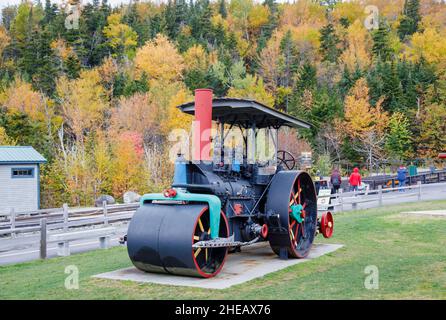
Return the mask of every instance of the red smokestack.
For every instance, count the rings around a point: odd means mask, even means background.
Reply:
[[[210,152],[210,148],[212,121],[212,109],[213,89],[195,89],[195,123],[193,133],[193,160],[211,161]]]

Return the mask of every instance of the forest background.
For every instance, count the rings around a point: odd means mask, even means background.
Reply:
[[[313,123],[311,130],[284,131],[280,138],[284,147],[296,153],[312,150],[320,163],[347,163],[371,168],[384,161],[407,163],[414,159],[435,159],[446,147],[446,3],[438,0],[388,0],[328,1],[300,0],[293,3],[278,3],[274,0],[257,1],[247,0],[173,0],[165,3],[136,1],[113,7],[97,0],[82,4],[72,1],[64,6],[44,0],[3,7],[0,28],[0,145],[32,145],[49,160],[42,170],[42,207],[55,207],[67,202],[73,205],[91,205],[99,195],[110,194],[119,199],[129,190],[141,193],[160,190],[169,185],[173,165],[166,159],[170,148],[166,138],[172,129],[190,127],[191,118],[177,111],[176,106],[193,99],[193,90],[197,88],[213,88],[215,95],[254,99]]]

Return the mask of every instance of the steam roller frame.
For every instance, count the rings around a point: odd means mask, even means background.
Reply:
[[[211,240],[209,205],[203,203],[191,204],[177,204],[145,203],[135,213],[129,225],[127,243],[129,257],[136,268],[147,272],[164,273],[207,278],[212,277],[219,273],[224,264],[229,248],[192,248],[193,244],[199,241]],[[219,227],[219,236],[225,238],[229,235],[228,223],[225,216],[222,212]]]
[[[272,182],[268,195],[266,205],[266,211],[278,214],[278,218],[275,224],[271,218],[270,232],[268,239],[271,247],[274,252],[282,258],[304,258],[309,254],[317,229],[317,199],[314,185],[308,173],[297,171],[282,171],[277,173]]]

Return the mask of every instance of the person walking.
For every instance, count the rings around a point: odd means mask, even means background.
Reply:
[[[330,182],[332,186],[332,194],[337,194],[341,186],[342,180],[339,170],[336,167],[332,172],[330,178]]]
[[[361,184],[361,176],[358,168],[354,168],[353,173],[350,175],[349,182],[351,190],[352,191],[358,191],[359,187]]]
[[[397,171],[397,178],[399,182],[399,192],[403,192],[405,191],[403,188],[405,185],[407,173],[407,168],[402,164],[401,164]]]

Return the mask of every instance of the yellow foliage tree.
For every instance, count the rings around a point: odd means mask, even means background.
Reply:
[[[42,121],[46,119],[46,116],[50,111],[44,97],[40,93],[33,91],[31,84],[24,81],[20,78],[16,77],[12,84],[2,93],[0,93],[0,104],[4,106],[10,113],[14,113],[19,112],[27,114],[31,119]]]
[[[107,194],[110,192],[113,178],[112,173],[112,160],[111,149],[105,138],[104,134],[100,132],[96,140],[97,140],[92,151],[91,158],[91,175],[93,190],[93,198],[95,199],[102,194]]]
[[[170,42],[166,36],[160,34],[153,40],[149,41],[142,47],[137,50],[135,60],[134,59],[136,75],[139,79],[145,72],[151,81],[153,79],[158,80],[173,81],[181,79],[181,75],[184,68],[184,64],[183,57],[178,52],[173,43]]]
[[[6,132],[5,128],[0,126],[0,145],[5,146],[12,146],[16,145],[16,141],[8,136]]]
[[[260,67],[260,73],[264,80],[266,88],[271,92],[275,92],[279,84],[280,72],[279,67],[281,56],[281,52],[280,48],[281,40],[283,35],[279,32],[275,32],[269,40],[266,47],[262,51],[260,55],[259,63]]]
[[[145,192],[148,186],[148,180],[147,171],[144,166],[144,155],[142,138],[137,133],[136,135],[131,132],[123,133],[114,138],[112,168],[112,192],[115,197],[121,197],[126,191]]]
[[[341,1],[336,3],[333,10],[332,14],[334,18],[338,21],[343,18],[348,20],[352,24],[358,21],[362,22],[366,16],[365,7],[362,1],[358,0],[354,0],[350,1]]]
[[[363,69],[369,66],[371,62],[371,48],[372,44],[369,32],[365,28],[361,21],[357,20],[348,28],[346,38],[348,45],[346,49],[341,56],[341,60],[348,68],[351,71],[355,70],[358,67]]]
[[[348,136],[358,143],[352,145],[354,149],[363,154],[367,157],[369,165],[371,166],[375,158],[381,154],[385,138],[385,132],[388,122],[388,113],[382,110],[382,98],[378,101],[375,107],[371,106],[369,100],[369,89],[365,78],[359,79],[346,97],[344,107],[345,119],[343,128]]]
[[[2,55],[5,48],[10,44],[10,40],[11,40],[6,30],[3,26],[0,26],[0,66],[2,63]]]
[[[108,25],[104,27],[103,32],[106,37],[108,41],[109,46],[115,51],[114,55],[117,56],[122,53],[126,54],[128,56],[133,56],[133,50],[136,49],[138,36],[136,32],[128,25],[121,22],[122,17],[120,13],[115,13],[108,16],[107,21]]]
[[[78,141],[83,141],[84,130],[92,130],[100,128],[104,120],[104,111],[109,107],[106,101],[106,93],[101,83],[101,78],[97,69],[82,71],[78,79],[70,81],[64,77],[59,79],[57,85],[57,93],[60,99],[64,118],[73,131]]]
[[[269,19],[270,11],[268,7],[263,5],[256,5],[251,8],[251,9],[248,14],[248,22],[249,28],[252,33],[257,33],[263,25],[264,26],[267,22],[268,24]]]
[[[440,65],[440,67],[446,67],[446,38],[444,37],[445,29],[440,33],[434,28],[429,27],[422,32],[418,32],[413,35],[410,44],[405,47],[405,53],[402,54],[406,56],[413,61],[418,61],[423,57],[427,62]]]
[[[293,3],[286,3],[282,5],[281,14],[281,24],[284,26],[298,26],[302,24],[310,24],[316,27],[319,27],[326,24],[326,11],[325,7],[312,0],[300,0]]]
[[[163,130],[166,135],[173,130],[180,129],[189,130],[191,126],[192,117],[178,110],[177,106],[179,105],[193,100],[193,96],[185,88],[181,88],[175,95],[171,97],[168,108],[168,120],[165,127],[163,125]]]
[[[217,59],[215,52],[208,54],[201,45],[194,45],[187,50],[183,55],[184,59],[185,66],[187,70],[192,70],[194,69],[202,71],[206,71],[210,65],[215,63]]]

